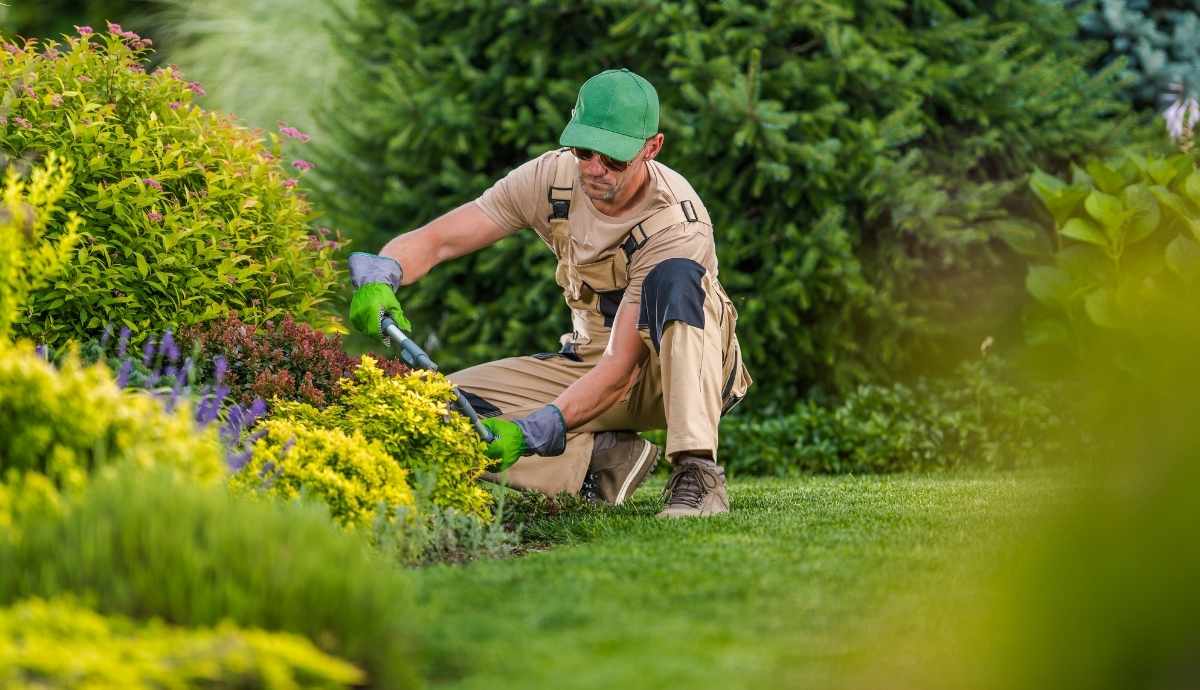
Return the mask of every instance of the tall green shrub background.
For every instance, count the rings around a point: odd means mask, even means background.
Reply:
[[[354,34],[345,41],[354,68],[323,124],[334,136],[318,146],[318,197],[324,208],[368,250],[476,196],[509,169],[555,145],[582,81],[604,68],[626,66],[650,78],[662,99],[663,162],[690,178],[713,214],[723,281],[741,310],[745,353],[758,381],[758,401],[785,400],[816,386],[837,390],[874,375],[900,373],[974,346],[1020,307],[1022,266],[996,243],[1009,207],[1025,204],[1024,175],[1035,165],[1054,170],[1070,158],[1128,141],[1141,130],[1118,96],[1117,66],[1091,75],[1086,69],[1099,50],[1075,40],[1076,18],[1060,7],[1029,1],[995,5],[970,2],[923,3],[900,7],[864,2],[604,3],[387,2],[364,0]],[[568,322],[552,279],[552,258],[528,232],[438,269],[401,295],[433,357],[448,370],[493,357],[551,349]]]

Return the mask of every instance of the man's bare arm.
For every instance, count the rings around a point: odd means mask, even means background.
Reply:
[[[648,351],[637,330],[638,309],[636,305],[622,304],[617,313],[605,353],[595,367],[562,392],[553,403],[562,412],[567,429],[577,428],[598,416],[620,400],[623,394],[635,381],[640,365],[648,355]]]
[[[423,276],[435,266],[445,261],[459,257],[490,245],[507,235],[510,231],[495,222],[472,200],[417,229],[400,235],[387,243],[379,253],[397,260],[403,268],[403,285],[411,284]]]

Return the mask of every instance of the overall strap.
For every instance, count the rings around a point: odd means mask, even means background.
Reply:
[[[695,204],[690,200],[683,200],[682,202],[665,207],[657,211],[642,221],[632,229],[622,246],[627,258],[644,245],[657,233],[672,226],[684,223],[700,223],[712,225],[706,213],[702,215],[698,214]]]
[[[551,207],[551,213],[548,220],[568,220],[573,189],[574,178],[567,154],[567,149],[561,149],[556,157],[554,162],[555,168],[554,178],[548,191],[547,197]]]

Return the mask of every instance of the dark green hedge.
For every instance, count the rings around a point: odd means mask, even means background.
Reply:
[[[868,377],[954,359],[1012,314],[1021,300],[1021,268],[995,242],[1006,206],[1019,205],[1027,170],[1061,168],[1067,159],[1126,142],[1140,128],[1117,98],[1116,68],[1093,75],[1085,70],[1099,49],[1075,42],[1076,19],[1058,6],[1033,0],[913,3],[768,1],[579,3],[565,0],[513,4],[492,0],[400,2],[366,0],[355,31],[343,41],[358,69],[342,81],[346,89],[324,118],[334,136],[321,153],[319,198],[338,225],[350,229],[360,248],[370,250],[475,196],[513,167],[554,145],[583,80],[606,67],[627,66],[652,80],[662,99],[663,161],[686,175],[705,199],[716,224],[723,279],[741,311],[744,349],[757,380],[757,401],[787,400],[815,386],[844,391]],[[552,349],[568,321],[552,279],[552,257],[529,232],[440,268],[401,296],[434,357],[447,370],[493,357]]]

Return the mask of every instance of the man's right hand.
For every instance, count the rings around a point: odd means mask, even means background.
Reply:
[[[405,316],[395,294],[403,276],[403,270],[398,262],[388,257],[355,251],[350,257],[348,263],[353,285],[357,288],[352,298],[349,315],[351,326],[358,332],[365,335],[383,337],[381,322],[384,315],[390,316],[402,330],[411,330],[411,324]]]

